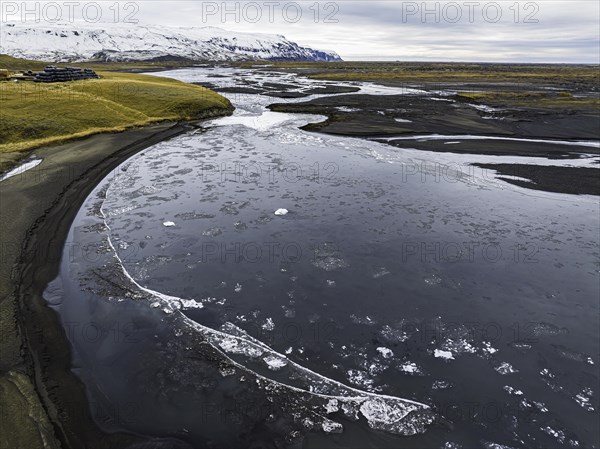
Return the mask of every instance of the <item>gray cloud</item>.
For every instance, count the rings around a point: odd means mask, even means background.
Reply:
[[[309,0],[293,2],[281,1],[260,0],[235,2],[231,1],[179,1],[143,0],[135,2],[140,8],[135,17],[145,24],[160,24],[172,26],[215,26],[234,31],[281,34],[301,44],[323,49],[336,50],[344,59],[383,60],[432,60],[580,62],[600,64],[600,3],[595,0],[543,0],[534,2],[513,0],[492,2],[479,1],[469,7],[469,1],[411,2],[396,0],[346,0],[333,2]],[[303,16],[296,22],[292,22],[297,8],[298,4]],[[254,24],[257,5],[261,8],[262,19]],[[108,8],[114,1],[101,2]],[[269,10],[274,14],[269,21]],[[225,9],[230,13],[223,16]],[[430,13],[424,14],[426,8]],[[461,13],[460,19],[455,15]]]

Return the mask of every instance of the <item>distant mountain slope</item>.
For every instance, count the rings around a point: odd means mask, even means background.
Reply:
[[[264,59],[273,60],[334,61],[340,59],[336,52],[322,51],[300,46],[280,35],[229,32],[220,28],[208,27],[191,27],[183,28],[114,24],[33,24],[12,22],[0,25],[0,53],[23,58],[61,62],[96,60],[111,61],[133,61],[176,58],[195,60],[231,61]]]

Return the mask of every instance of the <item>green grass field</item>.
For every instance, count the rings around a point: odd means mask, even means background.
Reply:
[[[41,70],[48,65],[57,65],[61,66],[70,65],[102,71],[149,71],[158,70],[181,67],[188,67],[194,63],[192,61],[182,60],[141,61],[135,62],[79,62],[70,64],[29,60],[25,59],[12,57],[4,54],[0,54],[0,69],[6,69],[16,71],[34,70],[35,71]]]
[[[22,81],[16,82],[6,81],[0,82],[0,153],[20,152],[41,146],[98,133],[122,131],[128,128],[169,120],[175,121],[200,119],[210,112],[231,110],[231,104],[226,98],[205,88],[166,78],[128,73],[99,72],[101,79],[47,84]]]

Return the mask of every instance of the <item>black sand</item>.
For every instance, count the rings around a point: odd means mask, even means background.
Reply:
[[[13,448],[58,447],[80,449],[88,446],[86,442],[95,441],[94,448],[125,448],[145,439],[134,435],[102,433],[95,423],[86,398],[84,386],[71,370],[70,346],[57,314],[47,305],[42,295],[46,286],[58,273],[61,252],[73,219],[82,203],[98,182],[120,163],[143,149],[192,129],[189,124],[167,123],[114,134],[102,134],[61,145],[38,149],[35,154],[44,161],[35,168],[0,183],[0,228],[2,232],[0,307],[0,396],[2,400],[3,422],[14,424],[14,428],[0,436],[2,447]],[[158,442],[156,447],[174,447]],[[214,115],[223,115],[222,111],[215,111]]]

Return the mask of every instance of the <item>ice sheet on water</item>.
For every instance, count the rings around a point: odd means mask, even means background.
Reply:
[[[347,419],[356,420],[362,415],[371,428],[404,435],[411,435],[423,432],[427,426],[434,421],[435,417],[428,405],[405,399],[378,394],[350,387],[342,383],[321,375],[294,362],[248,334],[234,324],[227,322],[218,330],[204,326],[181,314],[175,316],[190,329],[200,333],[204,339],[223,354],[234,368],[240,370],[255,379],[256,385],[268,395],[276,393],[291,398],[294,419],[311,421],[312,428],[335,432],[342,431],[343,427],[324,416],[327,407],[332,411],[336,400]],[[127,279],[142,292],[148,295],[150,306],[172,316],[186,304],[185,300],[157,292],[143,287],[130,276],[121,263],[121,268]],[[283,373],[287,383],[279,382],[261,375],[246,367],[261,358],[269,368]],[[370,365],[377,367],[376,362]]]
[[[184,299],[180,299],[181,306],[183,310],[194,309],[200,309],[204,307],[205,306],[201,303],[203,302],[198,302],[192,299],[190,300]]]
[[[441,380],[437,380],[432,383],[432,389],[434,390],[438,390],[452,388],[454,385],[450,382]]]
[[[494,368],[499,374],[503,375],[512,374],[518,372],[518,370],[513,367],[510,363],[506,362],[502,362],[502,363]]]
[[[341,433],[343,432],[343,428],[342,424],[333,421],[328,419],[324,419],[322,424],[322,428],[325,433]]]
[[[271,317],[267,317],[261,326],[261,328],[267,331],[273,331],[275,327],[275,325],[274,321]]]
[[[405,362],[399,366],[399,370],[405,373],[413,375],[417,374],[421,374],[421,371],[419,367],[413,362],[407,361],[409,362]]]
[[[448,360],[454,360],[454,358],[452,352],[448,351],[441,350],[439,349],[435,349],[434,352],[434,357],[438,358],[442,358]]]
[[[272,354],[270,354],[263,358],[264,361],[267,365],[270,370],[277,371],[287,365],[287,359],[284,357],[276,356]]]
[[[223,230],[221,228],[217,227],[212,227],[202,232],[202,236],[216,237],[222,234],[223,232]]]
[[[386,347],[377,347],[376,349],[382,356],[382,357],[387,359],[393,357],[394,354],[392,350]]]
[[[361,110],[357,108],[353,108],[344,106],[339,106],[341,107],[336,107],[337,110],[341,112],[346,112],[350,113],[355,112],[360,112]]]
[[[374,385],[374,381],[367,371],[358,369],[349,369],[346,374],[349,382],[354,385],[369,391],[374,391],[375,387]]]
[[[471,353],[472,354],[476,352],[476,348],[465,338],[447,338],[443,343],[441,349],[448,352],[455,354]]]
[[[581,407],[590,412],[592,412],[595,410],[591,403],[591,398],[593,394],[592,388],[584,388],[584,389],[573,397],[573,398]]]
[[[500,109],[494,108],[490,106],[484,105],[472,104],[468,104],[468,106],[480,111],[490,113],[500,111]]]
[[[410,338],[410,336],[407,330],[416,330],[416,328],[412,327],[405,326],[404,323],[399,323],[397,326],[385,325],[380,329],[379,334],[383,339],[391,343],[400,343],[404,342]]]
[[[523,394],[523,392],[521,390],[514,388],[510,386],[504,386],[503,388],[509,395],[516,396],[522,396]]]
[[[381,139],[387,141],[414,140],[453,140],[457,139],[464,140],[494,140],[513,141],[537,143],[557,144],[562,145],[582,146],[587,147],[600,148],[600,143],[596,141],[566,141],[558,140],[540,139],[518,138],[494,136],[468,135],[446,135],[433,134],[429,135],[424,135],[392,137]]]
[[[556,430],[549,426],[545,426],[540,429],[549,435],[557,439],[561,444],[565,442],[565,435],[563,431],[561,430]]]
[[[340,408],[348,418],[354,420],[362,415],[373,429],[382,430],[404,435],[410,435],[421,432],[434,418],[427,405],[404,399],[358,390],[316,373],[294,362],[283,355],[276,352],[232,323],[225,323],[218,332],[195,323],[196,327],[203,328],[209,341],[226,352],[238,355],[246,355],[251,358],[262,357],[280,370],[285,370],[290,385],[273,382],[280,386],[285,386],[312,395],[322,403],[321,407],[327,414],[337,412]],[[354,374],[368,378],[368,373],[357,370]],[[329,422],[322,419],[321,423]],[[318,424],[312,419],[313,424]]]
[[[347,268],[349,265],[344,259],[329,255],[327,256],[318,256],[313,259],[313,265],[318,268],[328,272],[340,269]]]
[[[491,355],[497,352],[499,350],[491,346],[491,343],[489,342],[484,341],[483,343],[483,347],[481,349],[482,352],[487,355]]]
[[[239,339],[234,337],[222,336],[214,336],[211,340],[212,343],[217,345],[223,350],[227,353],[234,354],[244,355],[253,358],[258,358],[264,353],[263,349],[255,346],[243,344],[245,343]]]
[[[347,268],[349,265],[341,256],[339,248],[334,244],[325,244],[315,247],[314,256],[311,263],[316,267],[325,271],[332,271],[340,269]]]
[[[500,444],[491,442],[482,442],[484,449],[514,449],[513,447]]]

